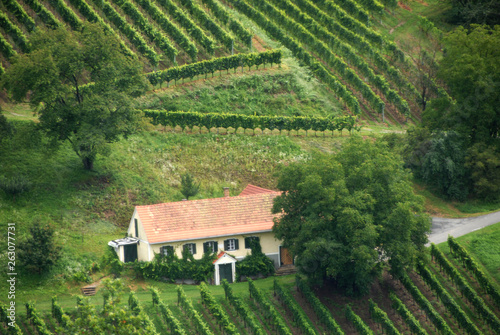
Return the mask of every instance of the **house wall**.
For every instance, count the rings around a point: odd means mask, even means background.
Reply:
[[[141,221],[139,216],[138,216],[136,211],[134,210],[133,216],[132,216],[127,233],[128,236],[135,237],[139,238],[139,242],[137,247],[138,255],[138,261],[148,261],[154,259],[154,254],[151,253],[150,246],[147,241],[147,237]],[[138,219],[138,236],[136,236],[135,227],[135,223],[134,219]]]
[[[209,241],[216,241],[218,244],[218,251],[216,252],[224,251],[224,240],[231,238],[238,238],[239,242],[239,249],[232,251],[225,251],[239,260],[242,259],[251,253],[251,249],[245,249],[245,237],[256,236],[260,238],[260,243],[262,248],[262,252],[269,257],[279,266],[278,256],[280,241],[275,238],[273,232],[266,232],[264,233],[248,234],[242,235],[218,237],[214,238],[202,239],[186,241],[151,245],[151,259],[153,259],[155,254],[160,253],[160,247],[168,245],[173,246],[176,253],[179,258],[182,256],[183,245],[187,243],[196,243],[196,250],[197,252],[194,256],[195,259],[201,259],[203,255],[203,243]],[[142,260],[140,256],[138,260]]]

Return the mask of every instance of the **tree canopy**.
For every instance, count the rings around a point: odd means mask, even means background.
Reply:
[[[423,116],[424,125],[432,129],[455,130],[466,136],[470,144],[481,142],[491,144],[498,141],[500,133],[500,97],[498,93],[500,80],[500,26],[492,27],[473,25],[470,30],[459,27],[449,34],[446,39],[446,48],[444,57],[440,65],[439,75],[446,83],[450,90],[451,95],[456,101],[455,105],[438,100],[431,102],[431,107],[424,111]]]
[[[52,30],[37,30],[30,39],[31,46],[30,53],[15,56],[3,77],[3,84],[14,101],[23,101],[27,99],[37,112],[41,126],[54,141],[69,141],[75,151],[82,161],[85,169],[92,169],[97,154],[106,152],[106,144],[118,140],[122,135],[126,136],[136,130],[140,119],[138,113],[133,109],[132,98],[144,93],[148,84],[142,73],[142,65],[138,60],[126,55],[120,48],[120,44],[114,35],[103,30],[99,25],[85,24],[81,32],[71,32],[64,28]]]
[[[50,270],[58,261],[61,255],[61,248],[54,243],[54,235],[55,231],[53,227],[49,225],[42,226],[37,220],[29,230],[31,235],[26,240],[18,246],[18,257],[19,261],[26,271],[33,273],[42,274]]]
[[[353,136],[340,153],[333,155],[318,154],[310,161],[291,164],[283,169],[278,181],[278,187],[283,193],[275,199],[273,213],[283,213],[272,228],[277,238],[284,240],[282,244],[296,256],[299,270],[313,279],[320,280],[331,278],[347,294],[365,294],[384,263],[380,261],[387,259],[394,271],[402,271],[412,266],[427,241],[426,234],[430,227],[430,220],[423,210],[423,199],[413,193],[409,173],[405,170],[401,159],[389,151],[385,143],[365,141]]]

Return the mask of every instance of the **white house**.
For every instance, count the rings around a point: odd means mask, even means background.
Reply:
[[[136,260],[143,261],[152,261],[156,253],[167,254],[174,252],[181,258],[183,249],[187,249],[192,253],[195,259],[200,259],[205,251],[217,252],[219,256],[214,263],[216,267],[216,277],[214,281],[218,282],[221,272],[224,278],[234,277],[234,262],[240,260],[250,253],[250,239],[257,239],[260,243],[264,254],[273,260],[276,268],[293,263],[292,258],[285,248],[281,248],[281,241],[277,240],[272,232],[273,220],[277,215],[272,213],[273,199],[281,193],[251,185],[249,185],[237,196],[229,196],[229,189],[225,188],[224,197],[218,198],[172,202],[152,205],[136,206],[129,225],[127,238],[115,240],[108,243],[118,254],[120,261],[127,262]],[[222,264],[231,264],[232,274],[226,273],[231,266]]]

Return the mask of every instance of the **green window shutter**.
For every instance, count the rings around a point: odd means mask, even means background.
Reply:
[[[237,239],[235,239],[235,250],[238,250],[239,248],[239,240]]]
[[[229,240],[224,240],[224,250],[227,251],[229,247]]]
[[[250,249],[250,241],[251,237],[245,237],[244,241],[245,245],[245,249]]]
[[[160,254],[163,256],[172,256],[174,251],[173,246],[163,246],[161,247],[160,248]]]
[[[203,249],[204,253],[210,252],[210,242],[204,242],[203,245]]]
[[[196,244],[194,243],[192,243],[192,253],[193,255],[196,254]]]

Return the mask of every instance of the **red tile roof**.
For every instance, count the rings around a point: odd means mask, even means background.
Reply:
[[[249,184],[247,186],[239,195],[240,196],[255,194],[266,193],[275,193],[275,191],[270,190],[262,188]]]
[[[143,225],[149,243],[160,243],[240,234],[253,233],[261,231],[271,231],[273,224],[273,218],[278,215],[271,213],[273,200],[280,192],[268,190],[249,185],[239,196],[175,202],[143,206],[136,206],[136,211]],[[245,196],[245,191],[251,192]]]

